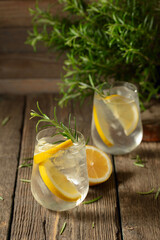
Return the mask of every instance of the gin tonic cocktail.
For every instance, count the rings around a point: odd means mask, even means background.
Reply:
[[[34,163],[32,172],[31,185],[31,190],[34,197],[37,201],[39,203],[46,208],[57,211],[62,211],[74,208],[76,206],[82,202],[87,195],[89,186],[88,179],[87,167],[86,162],[86,154],[85,141],[83,135],[77,131],[78,140],[73,143],[70,138],[69,140],[65,138],[61,135],[55,135],[55,127],[43,130],[39,132],[36,138],[36,142],[34,154]]]
[[[94,99],[93,107],[92,122],[91,131],[93,142],[96,146],[108,153],[115,154],[122,154],[129,153],[139,145],[142,139],[142,126],[140,114],[138,94],[136,86],[130,83],[126,82],[117,82],[110,87],[110,88],[103,90],[102,95],[95,92]]]

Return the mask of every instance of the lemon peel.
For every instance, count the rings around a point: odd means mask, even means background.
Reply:
[[[46,161],[48,162],[41,163],[39,166],[39,172],[42,179],[45,184],[50,191],[56,196],[65,201],[74,202],[81,198],[81,194],[78,191],[74,184],[69,180],[67,178],[65,175],[55,168],[51,161]]]
[[[39,164],[46,161],[47,160],[54,154],[58,152],[59,150],[68,148],[69,147],[73,145],[73,143],[70,138],[69,140],[67,140],[64,142],[60,144],[56,145],[48,150],[37,154],[35,155],[34,156],[34,162],[37,164]]]

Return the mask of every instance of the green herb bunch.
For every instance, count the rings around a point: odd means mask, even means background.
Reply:
[[[141,103],[149,102],[152,97],[159,97],[160,86],[158,84],[160,69],[160,1],[156,0],[149,1],[133,0],[103,0],[95,1],[71,0],[58,0],[62,5],[62,9],[66,11],[67,17],[52,16],[52,7],[47,10],[40,9],[37,3],[35,10],[29,10],[33,16],[33,32],[30,32],[27,42],[36,50],[37,43],[40,41],[44,43],[47,48],[57,50],[60,52],[66,51],[66,59],[64,62],[65,76],[64,74],[60,88],[60,92],[63,96],[59,103],[62,105],[70,99],[79,97],[82,100],[93,93],[94,89],[90,88],[79,88],[80,83],[90,84],[89,77],[93,81],[95,86],[111,80],[110,79],[133,82],[139,86],[140,97]]]

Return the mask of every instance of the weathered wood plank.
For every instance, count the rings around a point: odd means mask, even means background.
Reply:
[[[58,84],[62,81],[59,79],[17,79],[5,79],[1,80],[0,78],[0,93],[8,93],[24,95],[23,94],[49,93],[54,93],[59,91],[59,87]]]
[[[14,195],[14,191],[16,176],[18,162],[21,137],[21,129],[23,121],[23,117],[24,97],[16,96],[0,96],[0,134],[1,138],[0,145],[0,182],[1,180],[0,187],[0,195],[5,199],[2,201],[0,201],[0,239],[7,240],[7,234],[10,226],[10,219],[12,211],[12,206]],[[6,116],[10,116],[10,120],[3,127],[1,124],[3,120]]]
[[[15,197],[15,204],[12,224],[11,239],[28,239],[26,240],[39,239],[55,240],[62,239],[80,240],[84,239],[87,240],[94,239],[92,240],[120,239],[117,205],[116,200],[116,192],[115,188],[114,175],[112,175],[109,181],[99,186],[90,188],[87,198],[88,200],[103,194],[103,198],[99,201],[93,204],[87,205],[81,205],[71,211],[58,213],[57,212],[49,211],[38,205],[31,195],[30,184],[20,182],[20,178],[26,178],[30,179],[31,175],[31,169],[27,168],[18,170],[18,178]],[[53,107],[56,103],[51,95],[41,96],[32,98],[30,95],[27,100],[27,106],[26,110],[21,153],[21,162],[24,157],[33,156],[34,143],[35,137],[35,120],[29,121],[29,113],[31,108],[35,110],[35,104],[38,98],[41,108],[47,113],[53,113]],[[77,128],[83,132],[86,138],[90,133],[90,128],[91,108],[86,104],[81,108],[77,105],[75,109],[71,104],[62,109],[58,108],[57,113],[59,119],[67,122],[69,112],[72,112],[72,116],[76,115],[77,119]],[[67,226],[62,236],[60,234],[60,230],[64,222],[67,222]],[[95,228],[91,228],[94,221]]]
[[[25,183],[20,181],[21,178],[26,179],[31,179],[31,168],[20,168],[18,171],[18,176],[16,189],[14,209],[12,224],[12,229],[10,238],[14,240],[22,239],[46,239],[45,237],[44,228],[45,220],[43,216],[43,210],[34,200],[31,193],[30,187],[30,183]],[[30,96],[27,100],[27,104],[25,114],[25,119],[23,132],[22,145],[20,157],[20,163],[24,162],[23,158],[29,158],[33,156],[34,146],[36,133],[35,130],[35,120],[29,121],[31,108],[36,110],[36,101],[38,100],[41,107],[46,110],[47,115],[50,110],[51,105],[52,97],[46,95],[42,97],[34,97]]]
[[[150,106],[141,114],[143,123],[143,141],[147,141],[149,142],[153,141],[159,142],[160,140],[160,100],[156,99],[157,100],[153,99],[150,102]]]
[[[160,186],[160,176],[159,172],[160,166],[160,143],[142,143],[138,149],[132,153],[128,155],[122,156],[118,156],[115,158],[115,162],[117,173],[117,177],[119,185],[119,197],[121,213],[122,224],[123,240],[133,240],[150,239],[155,240],[159,239],[160,233],[159,222],[160,224],[160,197],[155,201],[155,194],[145,195],[141,195],[136,192],[147,192],[153,188],[157,191]],[[138,154],[145,163],[145,168],[138,167],[133,164],[135,160],[130,160]]]
[[[31,26],[31,20],[32,20],[31,16],[29,12],[29,8],[35,9],[35,1],[11,1],[3,0],[5,1],[0,1],[0,27],[20,26],[22,27]],[[61,12],[60,16],[65,14],[60,10],[62,10],[62,6],[59,4],[57,0],[48,0],[46,1],[39,1],[39,4],[40,8],[44,9],[48,9],[47,8],[49,4],[53,4],[54,7],[52,9],[53,15],[56,15],[60,13]]]
[[[44,53],[46,54],[33,53],[19,54],[14,53],[12,54],[1,54],[0,57],[0,78],[3,79],[14,79],[29,78],[33,79],[34,78],[60,78],[63,71],[62,69],[63,61],[64,58],[62,57],[57,60],[55,56],[55,55]]]
[[[33,31],[33,28],[26,27],[22,26],[24,27],[8,27],[0,28],[0,53],[4,54],[5,52],[6,54],[13,53],[18,53],[23,54],[27,52],[28,53],[33,53],[33,47],[25,43],[28,37],[28,33],[29,31]],[[47,52],[47,50],[43,45],[38,43],[37,46],[37,52],[39,53],[43,53]]]

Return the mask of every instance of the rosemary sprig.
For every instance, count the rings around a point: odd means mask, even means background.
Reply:
[[[147,195],[153,193],[155,190],[155,188],[152,188],[152,189],[146,192],[137,192],[138,194],[143,195]],[[160,186],[155,194],[155,201],[157,199],[160,193]]]
[[[30,167],[33,166],[33,163],[23,162],[25,163],[20,164],[18,168]]]
[[[100,85],[95,86],[93,79],[91,75],[89,75],[89,83],[87,84],[88,83],[79,82],[79,88],[86,91],[88,90],[92,90],[90,91],[95,92],[99,94],[100,96],[105,97],[106,95],[105,96],[103,92],[103,88],[104,86],[108,86],[110,85],[105,82],[105,83],[98,84]]]
[[[65,221],[61,229],[60,234],[61,235],[62,235],[66,227],[67,223]]]
[[[32,181],[28,179],[20,179],[21,183],[22,182],[30,183]]]
[[[1,196],[0,195],[0,200],[4,201],[3,200],[5,199]]]
[[[150,194],[154,192],[154,188],[152,188],[152,189],[146,192],[136,192],[141,195],[146,195]]]
[[[21,164],[20,164],[18,168],[30,167],[33,166],[33,163],[28,161],[34,160],[33,159],[33,157],[29,158],[23,158],[24,162]]]
[[[160,186],[155,195],[155,199],[157,199],[160,193]]]
[[[6,117],[2,120],[1,125],[4,126],[7,124],[10,119],[10,117],[8,116]]]
[[[90,137],[88,136],[86,141],[86,145],[87,145],[90,139]]]
[[[50,119],[47,115],[43,113],[39,106],[39,104],[37,101],[37,107],[39,111],[39,113],[35,112],[37,111],[31,110],[30,116],[31,114],[31,119],[35,117],[41,118],[39,119],[36,125],[36,131],[38,131],[38,127],[41,122],[46,122],[47,124],[46,123],[45,127],[52,126],[56,128],[56,133],[54,134],[58,134],[64,136],[65,138],[70,139],[74,142],[78,141],[78,136],[76,128],[76,121],[74,118],[75,122],[75,125],[73,130],[71,127],[71,115],[69,115],[69,125],[68,127],[63,124],[62,122],[58,122],[58,120],[56,114],[56,107],[54,107],[54,115],[53,119]]]
[[[103,197],[101,196],[98,197],[91,200],[82,202],[82,204],[90,204],[95,202],[101,199]]]
[[[144,167],[144,163],[142,159],[141,159],[139,155],[135,155],[137,156],[131,159],[136,159],[136,162],[135,160],[134,165],[140,167]]]

